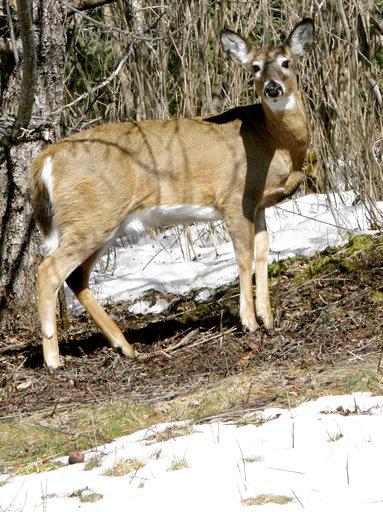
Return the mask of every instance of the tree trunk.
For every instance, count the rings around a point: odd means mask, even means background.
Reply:
[[[0,147],[0,336],[4,337],[8,333],[24,330],[34,332],[38,329],[36,301],[36,268],[41,258],[40,239],[34,224],[29,197],[29,167],[32,160],[48,142],[53,142],[59,137],[59,113],[51,114],[62,106],[64,83],[65,61],[65,10],[59,0],[33,0],[33,12],[37,59],[36,93],[31,122],[28,128],[35,129],[39,124],[44,128],[25,135],[22,143],[11,143],[10,147]],[[22,54],[19,54],[20,65],[16,67],[13,55],[8,52],[0,55],[1,91],[0,117],[2,122],[10,115],[15,116],[18,108],[23,63]],[[16,12],[12,12],[16,33],[18,32]]]

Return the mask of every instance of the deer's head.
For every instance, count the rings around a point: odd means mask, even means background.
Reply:
[[[243,65],[253,73],[256,89],[261,101],[266,103],[273,111],[283,110],[292,107],[295,103],[294,93],[297,88],[295,69],[296,59],[302,55],[311,47],[314,37],[314,25],[313,20],[306,18],[296,25],[283,45],[273,46],[256,47],[231,30],[226,29],[221,32],[221,40],[223,47],[235,61]]]

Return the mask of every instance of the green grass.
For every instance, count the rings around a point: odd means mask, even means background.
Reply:
[[[382,387],[381,376],[378,372],[371,368],[362,368],[356,370],[350,374],[346,375],[341,386],[344,393],[350,393],[358,391],[369,391],[376,394],[380,394],[382,391]]]
[[[97,408],[89,407],[72,413],[65,419],[66,425],[65,431],[56,425],[56,419],[37,418],[18,421],[12,420],[0,422],[0,471],[5,472],[17,473],[21,471],[26,473],[57,468],[57,464],[52,462],[53,459],[76,450],[82,451],[101,444],[109,442],[116,438],[134,432],[150,425],[160,419],[152,409],[141,404],[121,402],[115,402]]]
[[[280,368],[273,368],[266,364],[262,367],[253,366],[240,374],[225,378],[215,388],[199,390],[184,397],[169,402],[169,408],[163,413],[159,413],[156,409],[133,403],[118,401],[99,407],[88,407],[70,414],[57,412],[57,418],[50,419],[50,427],[46,427],[47,419],[39,417],[0,422],[0,472],[15,474],[46,471],[60,466],[51,460],[75,450],[82,451],[110,441],[115,438],[153,425],[164,421],[191,420],[198,421],[257,401],[261,397],[269,399],[269,404],[284,407],[293,407],[305,401],[327,394],[342,394],[357,391],[370,391],[376,394],[381,394],[383,389],[383,374],[366,362],[346,367],[342,366],[322,369],[317,373],[315,368],[302,369],[292,363],[283,370],[289,375],[289,385],[281,379]],[[153,437],[152,442],[161,442],[179,435],[187,435],[193,430],[192,424],[162,433],[158,436]],[[90,470],[97,466],[99,462],[96,454],[84,466],[84,470]],[[243,425],[244,419],[237,415],[234,420]],[[57,423],[60,427],[69,433],[60,432],[55,427]]]
[[[50,460],[66,452],[68,437],[64,434],[40,425],[36,425],[25,422],[8,421],[0,423],[0,471],[8,471],[17,472],[22,468],[24,473],[33,472],[38,471],[39,467],[44,466],[44,469],[52,469],[58,466]],[[73,449],[80,449],[86,444],[83,436],[81,436],[71,445]]]

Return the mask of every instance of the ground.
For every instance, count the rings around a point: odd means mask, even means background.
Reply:
[[[49,418],[93,404],[99,407],[112,402],[131,401],[143,407],[153,405],[161,415],[175,398],[186,401],[192,395],[193,416],[201,418],[214,414],[218,415],[233,414],[246,408],[290,401],[296,396],[319,396],[318,387],[326,387],[329,392],[347,392],[365,388],[382,394],[381,361],[383,341],[383,235],[353,238],[344,248],[328,251],[308,260],[296,259],[272,265],[270,269],[272,305],[277,326],[271,334],[266,334],[262,328],[254,334],[243,333],[238,322],[239,283],[218,289],[208,303],[198,304],[191,298],[174,297],[170,309],[160,315],[137,316],[128,312],[128,302],[110,308],[110,312],[141,356],[136,360],[129,361],[114,353],[85,314],[71,319],[70,330],[60,333],[61,351],[65,363],[62,369],[50,374],[43,367],[42,352],[39,340],[26,333],[15,338],[0,337],[0,420],[10,422],[39,413],[41,418]],[[201,392],[214,389],[214,397],[202,398]],[[9,462],[0,452],[0,464],[8,468]],[[227,381],[229,391],[221,396],[219,391]],[[69,436],[70,428],[61,425],[61,434]],[[179,420],[191,414],[178,411]],[[103,435],[107,439],[117,434],[113,431]],[[151,299],[156,300],[160,295],[155,293]]]

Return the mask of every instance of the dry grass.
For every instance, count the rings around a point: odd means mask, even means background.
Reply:
[[[341,439],[342,437],[343,439],[343,434],[339,433],[337,433],[333,435],[329,435],[328,443],[329,442],[335,442]]]
[[[261,462],[265,459],[261,456],[252,456],[244,458],[244,461],[247,463],[252,463]]]
[[[160,432],[155,432],[146,436],[145,439],[146,444],[151,444],[161,442],[165,442],[174,438],[189,435],[193,432],[193,425],[186,425],[181,427],[177,426],[173,427],[168,427],[164,430]]]
[[[284,505],[293,501],[293,498],[287,496],[279,495],[266,494],[262,494],[255,497],[247,498],[242,500],[242,503],[247,506],[257,506],[269,504],[273,504]]]
[[[178,457],[180,458],[175,458],[171,463],[168,469],[168,471],[175,471],[188,468],[190,466],[189,465],[185,457]]]
[[[98,455],[96,455],[92,457],[85,463],[84,467],[84,471],[90,471],[96,468],[101,466],[101,457]]]
[[[87,487],[85,488],[79,489],[73,492],[70,496],[70,497],[79,498],[80,502],[83,503],[94,503],[102,499],[104,495],[94,492]]]
[[[122,459],[117,460],[114,465],[110,468],[104,471],[103,475],[113,477],[123,476],[132,472],[136,472],[145,465],[142,462],[134,458],[124,459],[120,458]]]

